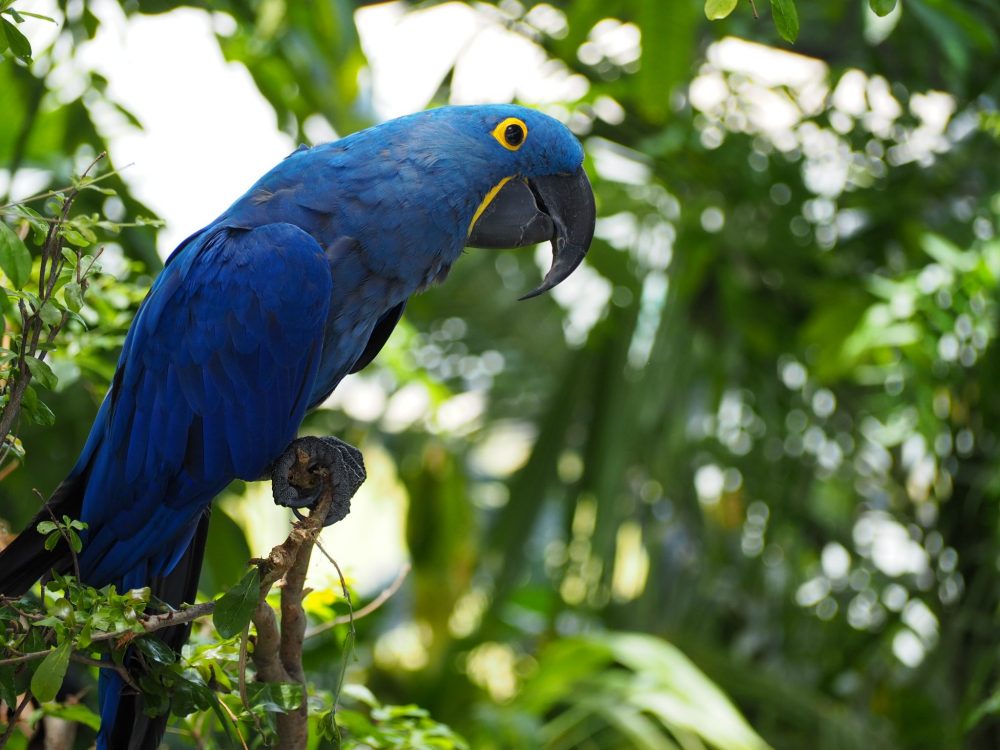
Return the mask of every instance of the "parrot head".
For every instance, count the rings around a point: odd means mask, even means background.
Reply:
[[[367,220],[363,227],[348,226],[348,231],[373,249],[382,237],[391,236],[394,249],[405,244],[404,262],[447,268],[464,247],[515,248],[551,241],[554,260],[540,287],[521,299],[539,295],[563,281],[583,260],[593,237],[596,214],[594,196],[583,166],[584,151],[580,143],[564,124],[545,114],[519,105],[447,106],[403,116],[329,145],[335,159],[349,175],[326,180],[326,184],[343,185],[354,191],[345,205],[359,203],[364,209],[358,216],[384,215],[378,225]],[[401,241],[392,232],[394,221],[405,236]],[[398,207],[391,217],[384,216],[385,205]]]
[[[459,118],[467,117],[466,129],[478,135],[477,157],[490,165],[486,171],[492,184],[477,207],[468,228],[466,246],[485,248],[511,248],[551,241],[553,254],[552,264],[541,285],[520,299],[534,297],[552,288],[569,276],[583,260],[593,237],[596,215],[594,196],[583,165],[583,149],[578,141],[563,123],[537,111],[512,105],[496,105],[484,107],[455,108]]]

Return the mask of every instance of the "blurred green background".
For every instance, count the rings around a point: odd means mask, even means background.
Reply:
[[[710,23],[700,2],[585,0],[542,4],[506,0],[463,6],[477,30],[439,79],[430,105],[468,99],[477,77],[519,70],[517,60],[468,58],[486,33],[516,36],[561,85],[559,99],[532,96],[531,81],[510,80],[512,94],[567,121],[585,144],[600,217],[586,267],[544,300],[515,301],[538,277],[547,253],[469,251],[443,286],[417,297],[377,363],[344,384],[344,395],[308,418],[306,431],[341,436],[364,449],[372,478],[354,508],[370,503],[383,526],[343,524],[330,549],[354,577],[366,575],[358,547],[389,560],[364,589],[370,599],[407,559],[413,571],[387,605],[361,623],[351,677],[388,702],[418,704],[480,748],[752,748],[764,745],[731,707],[773,748],[1000,748],[1000,421],[997,295],[1000,278],[1000,8],[994,0],[905,0],[882,19],[860,0],[812,0],[798,4],[801,31],[794,46],[780,39],[763,0]],[[244,65],[285,132],[304,143],[321,128],[344,133],[375,122],[380,109],[357,26],[372,3],[261,0],[184,3],[146,0],[122,5],[127,16],[211,7],[225,59]],[[131,116],[75,52],[101,27],[88,1],[59,3],[59,34],[30,67],[9,58],[0,64],[0,187],[27,169],[41,188],[61,186],[107,142],[106,112]],[[26,461],[7,467],[0,490],[0,515],[17,530],[75,459],[109,379],[123,331],[159,263],[153,228],[135,228],[117,238],[83,332],[53,355],[61,390],[50,399],[56,426],[21,425]],[[240,486],[219,503],[202,588],[207,597],[238,580],[246,558],[263,552],[260,527],[287,516],[267,508],[266,486]],[[315,681],[334,680],[344,633],[333,630],[309,640],[309,669]],[[114,179],[122,203],[109,207],[96,192],[81,198],[83,210],[150,215],[125,180]],[[460,3],[396,2],[396,18],[442,18]]]

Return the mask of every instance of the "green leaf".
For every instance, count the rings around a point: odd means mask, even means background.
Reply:
[[[739,0],[706,0],[705,5],[705,11],[706,17],[710,20],[716,20],[725,18],[733,12]]]
[[[73,312],[79,312],[83,305],[83,291],[81,285],[77,282],[70,282],[64,287],[63,292],[64,297],[67,308]]]
[[[782,38],[791,43],[794,43],[799,33],[799,21],[794,0],[771,0],[772,13],[775,25]]]
[[[55,19],[41,14],[40,14],[22,10],[18,11],[19,15],[24,16],[35,18],[40,20],[44,20],[53,23],[57,23]]]
[[[39,246],[43,244],[48,232],[48,224],[42,215],[28,206],[22,204],[14,207],[14,210],[28,222],[31,228],[34,241]]]
[[[43,387],[49,390],[53,390],[59,381],[47,363],[34,357],[26,356],[25,361],[34,379]]]
[[[250,687],[249,696],[251,704],[268,712],[275,713],[286,713],[297,709],[302,705],[303,693],[302,685],[295,683],[281,683],[256,683]]]
[[[56,704],[43,706],[42,709],[45,715],[60,718],[64,720],[83,724],[93,730],[97,731],[100,727],[100,717],[85,705],[81,703],[74,704]]]
[[[23,241],[17,235],[5,222],[0,221],[0,268],[7,276],[16,289],[21,289],[27,282],[30,277],[31,267],[31,256]]]
[[[131,644],[145,654],[154,661],[159,663],[168,665],[176,662],[177,657],[173,650],[162,641],[154,637],[136,638]]]
[[[80,247],[87,247],[92,243],[76,228],[64,225],[60,230],[60,234],[66,241],[75,246]]]
[[[221,637],[230,638],[242,632],[249,622],[256,607],[260,591],[259,570],[255,567],[250,570],[237,585],[224,594],[217,600],[213,618],[213,622]]]
[[[897,0],[869,0],[869,4],[873,12],[877,15],[883,17],[889,14],[895,7],[897,3]]]
[[[56,300],[50,298],[46,303],[41,305],[37,310],[40,317],[47,326],[54,327],[60,324],[62,320],[62,312],[58,309]]]
[[[67,641],[61,644],[53,650],[44,658],[32,677],[31,684],[31,693],[42,703],[54,700],[58,691],[61,686],[68,667],[71,650],[71,643]]]
[[[35,423],[45,426],[53,424],[56,418],[47,405],[38,398],[37,392],[33,385],[29,385],[25,391],[22,403],[22,407],[26,415]]]
[[[16,28],[16,26],[5,19],[0,19],[3,26],[3,31],[10,49],[16,57],[25,62],[31,62],[31,48],[30,43],[26,37]]]
[[[14,668],[12,665],[0,666],[0,700],[9,707],[17,706],[17,691],[15,687]]]

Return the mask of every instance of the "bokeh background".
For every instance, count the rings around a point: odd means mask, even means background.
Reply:
[[[402,113],[441,104],[518,100],[565,120],[584,142],[601,218],[586,265],[546,298],[517,303],[545,268],[549,251],[468,251],[444,285],[416,297],[377,363],[346,381],[303,430],[339,436],[363,448],[370,474],[349,518],[324,536],[363,601],[373,598],[408,564],[413,570],[387,604],[362,622],[348,681],[367,686],[386,702],[419,704],[478,748],[932,748],[1000,746],[1000,421],[997,295],[1000,278],[1000,7],[992,0],[904,0],[881,19],[861,0],[799,2],[801,32],[794,46],[779,38],[765,2],[741,3],[726,20],[709,22],[701,3],[642,0],[470,3],[243,0],[197,3],[76,1],[22,4],[58,22],[29,19],[20,27],[34,47],[34,64],[0,61],[0,203],[65,184],[104,148],[118,169],[114,199],[88,192],[80,205],[116,220],[159,216],[165,226],[129,228],[103,244],[103,273],[84,313],[91,330],[71,332],[52,358],[60,389],[48,399],[56,424],[21,424],[26,458],[3,467],[0,516],[17,530],[73,463],[110,377],[123,333],[161,261],[178,241],[211,219],[297,144],[322,142]],[[267,484],[236,485],[217,503],[201,592],[208,597],[238,581],[248,558],[263,553],[288,531],[288,513],[271,506]],[[332,629],[308,641],[312,679],[333,681],[345,633]],[[316,612],[336,600],[334,572],[315,563]]]

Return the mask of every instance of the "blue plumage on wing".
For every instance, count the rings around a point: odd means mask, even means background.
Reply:
[[[319,363],[332,286],[328,263],[320,245],[301,229],[287,224],[272,224],[249,230],[220,226],[206,231],[186,246],[185,257],[168,265],[154,286],[127,338],[115,385],[96,425],[82,515],[91,528],[80,561],[86,576],[97,584],[120,580],[133,568],[147,566],[155,559],[169,559],[183,546],[204,506],[234,477],[256,478],[294,436],[306,408]],[[239,336],[226,321],[236,321]]]

